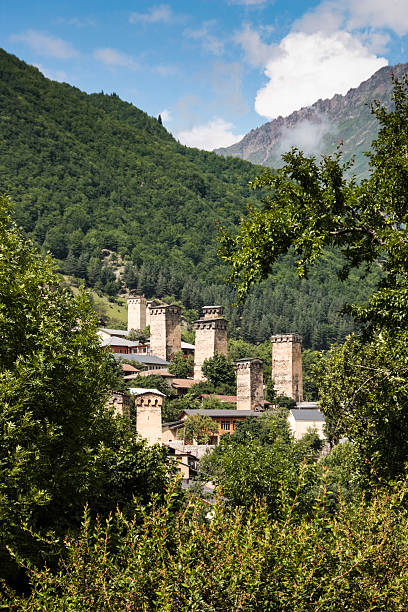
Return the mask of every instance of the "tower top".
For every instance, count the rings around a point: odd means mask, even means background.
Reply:
[[[296,343],[302,344],[302,336],[299,334],[295,333],[292,333],[288,334],[282,334],[272,335],[271,338],[271,342],[274,343],[281,343],[285,342]]]

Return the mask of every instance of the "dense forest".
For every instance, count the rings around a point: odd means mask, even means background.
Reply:
[[[112,94],[86,94],[71,86],[47,80],[39,70],[0,50],[0,192],[7,192],[15,202],[14,219],[44,251],[50,250],[57,259],[61,272],[84,279],[87,286],[115,297],[125,287],[156,297],[180,300],[187,308],[199,310],[205,303],[225,303],[231,324],[231,335],[255,342],[265,341],[271,333],[296,331],[304,336],[306,348],[325,349],[333,342],[342,342],[355,324],[339,315],[345,299],[352,294],[354,300],[365,300],[378,279],[379,269],[361,282],[357,273],[344,288],[337,280],[336,273],[341,267],[341,258],[330,251],[308,280],[299,281],[292,271],[290,255],[276,266],[271,278],[251,293],[246,303],[238,308],[231,307],[236,298],[233,290],[223,283],[229,271],[217,256],[217,223],[233,231],[249,202],[262,196],[250,191],[248,184],[263,169],[241,160],[181,146],[157,120]]]

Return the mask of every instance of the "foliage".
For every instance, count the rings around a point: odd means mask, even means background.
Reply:
[[[167,397],[174,395],[174,391],[169,385],[166,381],[166,379],[159,375],[151,374],[153,375],[143,376],[139,375],[135,378],[131,380],[129,386],[133,388],[139,388],[156,389],[162,393]]]
[[[143,293],[149,298],[172,296],[186,307],[185,317],[191,322],[204,304],[225,304],[232,335],[253,342],[262,342],[283,330],[295,330],[304,337],[304,347],[327,350],[332,342],[341,343],[356,327],[352,320],[341,318],[339,313],[346,299],[365,300],[372,292],[381,271],[376,269],[361,283],[361,272],[352,273],[346,288],[336,280],[336,272],[344,264],[338,252],[325,251],[320,264],[307,280],[299,280],[292,269],[294,256],[290,251],[273,270],[271,280],[253,289],[245,304],[235,309],[236,295],[232,288],[224,285],[225,268],[217,257],[214,238],[218,220],[232,231],[243,214],[250,195],[248,184],[261,169],[239,159],[224,159],[212,153],[181,146],[156,120],[114,95],[96,94],[88,95],[73,87],[45,79],[37,69],[0,50],[0,139],[2,143],[2,164],[0,172],[0,192],[7,191],[16,202],[15,218],[33,240],[45,250],[49,249],[59,260],[63,273],[85,280],[86,286],[114,297],[120,289],[119,275],[128,289]],[[109,310],[109,326],[119,327],[119,317]],[[191,333],[182,329],[183,340],[193,342]]]
[[[298,501],[304,510],[309,509],[313,504],[315,483],[319,476],[319,472],[316,463],[318,448],[316,448],[316,436],[312,435],[302,442],[295,442],[288,425],[286,408],[275,411],[271,411],[244,421],[231,436],[224,436],[219,444],[211,454],[204,457],[200,462],[200,472],[204,481],[211,480],[217,484],[222,494],[231,506],[242,506],[248,508],[252,505],[255,498],[264,498],[271,516],[276,518],[281,517],[281,490],[283,483],[289,495],[290,490],[296,496],[301,472],[302,475],[302,494]]]
[[[162,422],[170,422],[178,420],[180,413],[188,409],[199,409],[201,406],[201,402],[187,395],[180,397],[175,397],[165,398],[164,401],[162,411]]]
[[[302,351],[303,381],[303,395],[305,401],[318,401],[318,389],[315,371],[323,356],[323,353],[319,351],[314,351],[307,349]]]
[[[221,240],[220,254],[232,267],[231,277],[241,297],[245,296],[252,285],[269,274],[274,263],[290,249],[294,249],[299,277],[303,277],[327,247],[339,249],[344,256],[344,265],[338,274],[344,279],[351,269],[362,265],[375,266],[381,261],[382,277],[377,289],[366,306],[357,306],[348,309],[362,321],[391,328],[408,323],[406,304],[408,292],[408,243],[407,239],[408,205],[408,167],[406,154],[408,143],[408,79],[394,81],[394,110],[387,111],[375,103],[372,109],[381,126],[377,140],[373,142],[373,152],[369,154],[371,175],[359,185],[343,176],[348,166],[340,163],[340,153],[317,162],[294,149],[283,156],[285,165],[275,176],[268,171],[253,182],[253,188],[264,188],[269,192],[261,209],[252,207],[249,217],[243,221],[239,233],[234,237],[224,230]]]
[[[235,380],[236,378],[234,366],[230,363],[225,355],[221,353],[214,354],[214,356],[204,360],[202,367],[202,373],[207,378],[208,382],[216,388],[220,385],[229,385],[235,392]]]
[[[185,357],[182,351],[175,353],[175,354],[171,363],[168,369],[170,373],[179,378],[188,378],[193,376],[194,372],[194,357],[191,355]]]
[[[50,556],[58,545],[58,537],[79,526],[85,502],[92,502],[92,510],[105,515],[117,506],[126,507],[135,495],[147,501],[153,492],[160,492],[167,481],[168,470],[162,449],[148,449],[132,435],[125,420],[113,418],[105,406],[109,390],[116,385],[116,373],[111,356],[102,349],[96,332],[97,322],[91,303],[84,291],[75,295],[59,286],[51,256],[43,259],[10,220],[10,203],[4,196],[0,200],[0,331],[2,340],[0,348],[0,562],[4,576],[12,573],[12,563],[6,547],[37,561]],[[37,539],[35,532],[48,533],[48,546]]]
[[[128,334],[127,339],[131,340],[132,341],[138,341],[142,343],[143,344],[149,339],[150,335],[150,326],[147,326],[145,329],[141,330],[137,330],[131,329]]]
[[[342,347],[329,351],[326,358],[322,360],[319,373],[319,384],[322,408],[326,416],[328,434],[333,442],[346,437],[352,441],[355,450],[354,463],[354,472],[366,481],[381,479],[391,480],[405,473],[408,457],[408,352],[406,334],[402,334],[398,339],[384,332],[367,343],[358,337],[351,336]]]
[[[201,402],[200,408],[210,410],[220,410],[231,409],[236,410],[236,403],[231,403],[222,401],[214,396],[210,395],[209,397],[204,397]]]
[[[193,442],[194,440],[199,444],[208,444],[211,434],[219,431],[218,423],[208,416],[200,415],[192,415],[194,416],[189,416],[185,419],[183,429],[181,430],[181,434],[184,439]]]
[[[132,521],[120,514],[95,524],[85,515],[80,536],[66,540],[67,557],[56,574],[46,570],[31,570],[32,594],[28,597],[9,597],[10,608],[22,610],[128,610],[182,612],[229,612],[233,610],[276,612],[305,612],[342,609],[357,612],[388,610],[405,612],[407,599],[408,565],[408,524],[406,506],[407,487],[405,483],[390,491],[378,492],[368,505],[364,498],[353,506],[342,504],[336,518],[326,513],[327,493],[323,485],[309,520],[301,519],[292,497],[282,490],[281,521],[272,521],[263,503],[256,501],[249,510],[226,511],[220,501],[210,507],[198,499],[176,515],[170,491],[166,507],[149,510],[140,507]]]

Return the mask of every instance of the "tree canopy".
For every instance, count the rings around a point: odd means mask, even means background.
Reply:
[[[111,355],[102,349],[97,333],[97,320],[88,297],[83,291],[76,295],[60,287],[51,256],[43,258],[10,219],[10,201],[1,196],[0,204],[0,384],[0,566],[13,565],[6,547],[29,559],[49,558],[60,536],[80,525],[84,504],[91,503],[93,512],[106,514],[118,506],[124,508],[131,503],[134,496],[147,501],[153,493],[161,494],[169,478],[164,450],[157,448],[149,449],[131,430],[126,419],[114,418],[106,406],[109,391],[117,382]],[[49,535],[49,547],[36,537],[36,532]]]

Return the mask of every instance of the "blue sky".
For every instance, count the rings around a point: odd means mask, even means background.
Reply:
[[[114,92],[155,117],[161,113],[165,125],[182,143],[208,149],[232,144],[250,130],[279,115],[284,116],[319,99],[347,92],[385,65],[408,61],[408,0],[273,0],[182,0],[154,3],[141,0],[108,2],[98,1],[4,1],[0,9],[0,46],[27,62],[36,65],[49,78],[70,83],[88,92]]]

